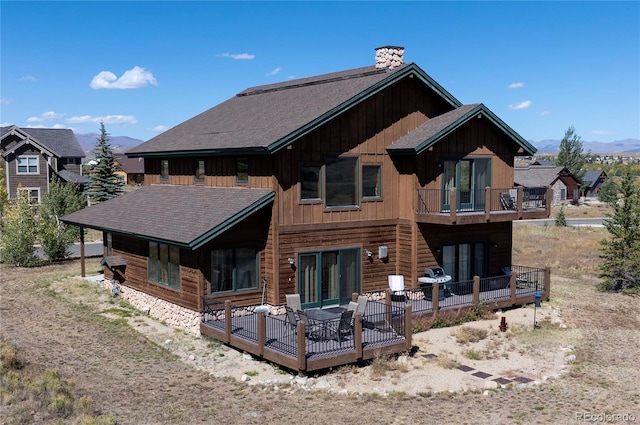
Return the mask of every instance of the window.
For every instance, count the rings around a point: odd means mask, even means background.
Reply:
[[[256,289],[258,286],[258,249],[250,247],[239,247],[237,248],[231,248],[215,249],[211,251],[211,267],[210,294],[226,291],[237,291],[251,289]]]
[[[112,250],[112,233],[110,232],[105,232],[106,248],[106,256],[111,256],[113,251]]]
[[[236,159],[236,182],[241,183],[248,183],[249,179],[249,162],[248,158],[243,157]]]
[[[484,242],[476,242],[472,243],[462,243],[442,246],[442,256],[443,254],[442,264],[446,274],[452,276],[453,281],[464,281],[473,279],[473,276],[485,277],[487,268],[487,244]]]
[[[38,156],[17,156],[17,174],[39,174],[39,160]]]
[[[170,287],[176,289],[180,289],[180,273],[179,248],[165,244],[153,242],[149,242],[148,271],[148,277],[149,281]]]
[[[300,198],[304,201],[316,201],[321,199],[321,166],[311,166],[307,165],[301,167],[300,174]]]
[[[24,188],[20,187],[17,191],[18,192],[18,196],[24,195],[28,196],[29,204],[31,205],[35,205],[39,204],[40,200],[40,188]]]
[[[196,160],[194,166],[195,170],[194,171],[194,181],[199,182],[203,182],[205,178],[205,161],[203,160]]]
[[[167,159],[164,159],[160,160],[160,180],[163,181],[167,181],[169,178],[169,160]]]
[[[381,165],[362,165],[362,193],[363,199],[378,199],[382,197],[381,188]]]
[[[326,207],[348,207],[359,206],[358,201],[358,157],[337,157],[328,159],[326,165]]]
[[[479,158],[475,159],[470,159],[450,160],[444,161],[442,201],[442,210],[448,210],[452,207],[449,204],[449,193],[452,188],[456,188],[457,192],[457,202],[456,209],[466,211],[483,211],[485,207],[485,188],[490,185],[490,159],[484,158]]]
[[[301,253],[298,257],[298,291],[301,296],[301,302],[305,308],[316,307],[322,307],[327,305],[346,304],[350,301],[352,293],[360,291],[360,276],[361,262],[360,248],[348,248],[339,250]]]
[[[78,158],[64,158],[63,161],[64,164],[79,164]]]

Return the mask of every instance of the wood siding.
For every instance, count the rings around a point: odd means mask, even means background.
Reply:
[[[16,198],[18,187],[25,188],[40,188],[40,196],[41,200],[48,193],[49,173],[49,168],[46,158],[41,154],[39,150],[35,150],[31,145],[25,145],[17,150],[15,154],[7,157],[7,161],[5,165],[8,177],[6,183],[7,183],[8,195],[9,198]],[[17,174],[17,156],[38,156],[39,174]]]

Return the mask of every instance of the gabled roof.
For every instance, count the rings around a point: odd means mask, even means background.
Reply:
[[[501,120],[483,104],[471,104],[458,107],[458,108],[430,119],[417,128],[387,147],[387,151],[391,154],[420,154],[446,136],[450,134],[469,121],[480,116],[484,119],[488,120],[500,131],[510,138],[522,148],[525,155],[533,155],[537,149],[528,142]]]
[[[89,180],[87,176],[74,173],[68,170],[63,169],[58,171],[54,171],[62,180],[66,182],[70,182],[78,184],[88,184]]]
[[[412,63],[402,65],[392,70],[378,69],[372,66],[269,85],[249,88],[230,99],[129,150],[127,154],[131,157],[148,157],[174,155],[253,153],[258,154],[268,154],[276,152],[338,115],[346,111],[401,79],[410,76],[419,81],[450,105],[453,110],[462,104],[416,65]]]
[[[597,184],[600,178],[604,173],[605,178],[606,177],[606,173],[602,170],[587,170],[582,179],[584,183],[584,185],[589,187],[592,188]]]
[[[124,172],[128,174],[135,173],[144,173],[144,158],[130,158],[125,154],[114,154],[113,156],[118,163],[120,167]]]
[[[275,191],[267,189],[239,188],[223,188],[200,186],[150,185],[133,191],[109,200],[62,217],[62,221],[75,225],[126,235],[136,238],[175,245],[183,248],[196,249],[210,241],[244,219],[272,202],[275,196]]]
[[[82,149],[72,130],[68,129],[25,128],[21,128],[16,126],[0,127],[0,140],[10,135],[16,135],[23,140],[2,155],[5,156],[13,152],[20,146],[26,143],[31,143],[54,156],[59,157],[86,157]]]
[[[514,168],[514,182],[515,184],[527,187],[539,187],[552,185],[562,176],[568,176],[577,181],[567,168],[562,166],[534,166]]]

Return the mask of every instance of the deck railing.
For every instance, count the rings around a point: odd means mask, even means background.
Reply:
[[[488,187],[480,189],[465,190],[456,188],[448,189],[431,189],[421,188],[417,189],[418,203],[417,201],[417,214],[435,214],[450,213],[452,209],[456,212],[483,212],[487,213],[505,211],[546,209],[549,187],[520,187],[498,188]]]

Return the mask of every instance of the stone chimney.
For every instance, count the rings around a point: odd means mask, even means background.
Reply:
[[[375,68],[384,68],[393,69],[403,64],[404,62],[404,47],[392,46],[385,46],[374,49],[376,50],[376,61]]]

